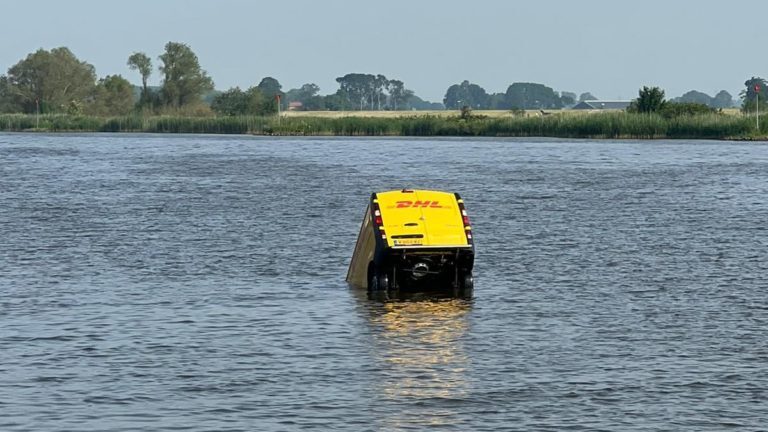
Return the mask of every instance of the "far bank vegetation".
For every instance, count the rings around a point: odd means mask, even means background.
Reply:
[[[134,85],[121,75],[98,76],[93,65],[79,59],[66,47],[37,50],[10,67],[0,78],[0,130],[176,132],[280,134],[291,135],[406,135],[616,137],[653,138],[659,137],[724,138],[760,136],[749,117],[757,111],[768,112],[765,79],[754,77],[744,83],[740,109],[734,109],[733,97],[723,90],[713,97],[701,92],[692,91],[668,101],[659,87],[643,87],[625,112],[567,110],[577,103],[596,99],[591,93],[560,92],[539,83],[511,83],[504,92],[492,93],[467,80],[448,86],[442,102],[434,103],[422,100],[401,81],[378,74],[350,73],[335,79],[339,86],[333,94],[321,95],[318,86],[311,82],[285,92],[277,79],[266,77],[247,87],[216,91],[213,79],[202,67],[196,54],[184,43],[168,42],[155,62],[143,52],[135,52],[128,56],[127,65],[137,73],[142,85]],[[161,85],[154,87],[148,84],[156,71],[159,75]]]

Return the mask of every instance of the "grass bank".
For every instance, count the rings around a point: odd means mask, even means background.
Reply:
[[[404,115],[397,117],[365,117],[357,116],[335,117],[305,116],[264,117],[145,117],[133,116],[106,118],[68,115],[28,115],[14,114],[0,115],[0,131],[91,132],[199,133],[218,134],[349,136],[457,136],[522,137],[596,138],[681,139],[756,139],[768,136],[768,116],[761,118],[761,130],[756,132],[754,116],[711,114],[678,117],[669,119],[656,115],[611,112],[579,115],[557,113],[541,116],[474,116],[466,120],[456,116]]]

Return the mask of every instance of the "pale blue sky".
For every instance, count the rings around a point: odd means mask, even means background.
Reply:
[[[501,1],[405,0],[370,1],[362,0],[219,1],[137,0],[127,2],[38,0],[0,3],[0,74],[37,48],[69,47],[79,58],[94,65],[98,75],[119,74],[138,84],[139,76],[124,64],[133,51],[145,51],[156,63],[167,41],[189,43],[220,90],[235,86],[247,88],[266,76],[276,77],[286,90],[314,81],[325,95],[338,89],[335,78],[351,72],[378,73],[401,80],[420,97],[440,102],[448,87],[465,79],[484,87],[489,93],[504,92],[511,82],[541,82],[559,91],[590,92],[603,99],[633,98],[641,85],[661,85],[672,98],[694,88],[712,95],[724,88],[736,97],[745,80],[753,76],[768,77],[763,23],[768,13],[768,0],[701,1],[649,0],[638,1],[598,0]],[[160,77],[156,71],[150,82],[159,85]]]

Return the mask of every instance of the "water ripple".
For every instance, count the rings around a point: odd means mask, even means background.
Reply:
[[[55,430],[215,430],[219,431],[282,430],[531,430],[552,431],[763,430],[768,422],[768,304],[764,298],[768,269],[768,147],[746,143],[459,139],[291,139],[197,136],[0,134],[0,412],[0,431]],[[478,248],[476,297],[472,302],[424,298],[402,303],[378,304],[342,282],[369,192],[403,187],[455,190],[463,195],[473,218]]]

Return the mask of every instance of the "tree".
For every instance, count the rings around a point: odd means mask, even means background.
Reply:
[[[386,81],[387,91],[389,94],[389,100],[388,107],[392,110],[406,109],[408,99],[413,96],[413,91],[406,89],[403,82],[399,80],[394,79]]]
[[[496,110],[504,110],[508,109],[506,98],[506,93],[494,93],[489,96],[489,109]]]
[[[577,96],[576,94],[571,92],[564,91],[560,93],[560,98],[562,106],[567,107],[571,107],[577,104]]]
[[[336,94],[325,97],[325,106],[329,109],[336,109],[333,107],[340,107],[337,109],[367,109],[371,110],[392,109],[404,109],[408,100],[414,93],[410,90],[406,89],[403,82],[399,80],[391,80],[380,74],[374,75],[370,74],[350,73],[336,79],[340,87]]]
[[[258,86],[250,87],[246,92],[247,102],[247,113],[255,115],[268,115],[277,113],[277,106],[274,95],[270,96],[264,93]]]
[[[712,101],[712,97],[705,93],[694,90],[692,90],[675,99],[674,102],[684,103],[688,103],[701,104],[709,106]]]
[[[658,87],[651,87],[645,86],[639,90],[639,97],[633,101],[627,109],[628,112],[643,113],[652,113],[657,112],[663,109],[666,103],[664,98],[666,93]]]
[[[728,108],[732,108],[734,105],[733,97],[730,93],[724,90],[722,90],[716,94],[712,101],[711,107],[721,109]]]
[[[191,103],[199,102],[204,93],[213,89],[213,81],[200,66],[198,59],[189,46],[183,43],[169,42],[165,46],[165,51],[159,58],[162,64],[159,68],[164,76],[161,92],[161,97],[166,106],[178,108]]]
[[[277,79],[270,77],[264,77],[257,86],[264,96],[273,98],[277,95],[283,96],[284,94],[281,90],[282,86]]]
[[[745,112],[751,112],[756,110],[756,103],[758,100],[760,109],[764,111],[766,106],[768,103],[768,89],[766,89],[766,80],[759,77],[753,77],[744,83],[746,89],[740,92],[740,96],[743,100],[742,109]],[[756,86],[760,87],[759,95],[756,90]]]
[[[128,59],[127,64],[131,70],[138,70],[141,76],[142,82],[142,87],[141,102],[142,104],[149,100],[148,85],[148,78],[150,77],[152,69],[152,63],[150,58],[142,52],[134,52]]]
[[[59,47],[48,51],[41,49],[29,55],[8,70],[6,86],[12,96],[13,102],[21,111],[30,113],[36,112],[39,107],[41,112],[65,112],[72,102],[82,103],[92,95],[96,80],[95,70],[93,66],[78,59],[67,47]]]
[[[216,114],[229,116],[244,115],[266,115],[275,113],[277,110],[272,98],[266,97],[258,87],[254,86],[245,91],[237,87],[231,88],[225,92],[219,94],[212,99],[211,108]]]
[[[424,110],[442,110],[446,108],[442,103],[438,102],[432,102],[426,101],[415,95],[411,95],[406,101],[403,109]]]
[[[276,104],[277,104],[276,98],[279,96],[281,105],[285,104],[284,98],[284,94],[281,90],[282,86],[277,79],[270,77],[264,77],[257,86],[263,96],[269,100],[269,103],[275,105],[271,112],[277,112]]]
[[[216,113],[220,115],[231,116],[240,115],[244,114],[247,109],[247,99],[245,93],[238,87],[234,87],[214,97],[210,108]]]
[[[313,111],[322,110],[326,109],[324,97],[316,94],[307,98],[302,102],[302,106],[304,110],[308,110]]]
[[[95,89],[93,100],[86,109],[86,112],[97,115],[110,116],[127,115],[133,109],[134,103],[134,99],[132,86],[126,79],[119,75],[111,75],[100,80]]]
[[[7,76],[3,75],[4,76],[0,76],[0,113],[11,113],[20,111],[20,107],[14,102],[14,98],[9,81]]]
[[[315,84],[303,84],[299,90],[301,93],[301,102],[305,110],[317,111],[325,108],[325,104],[323,101],[323,97],[319,95],[320,91],[320,87]]]
[[[376,77],[370,74],[350,73],[336,79],[340,86],[340,94],[344,101],[343,105],[348,108],[362,110],[367,107],[370,108],[370,103],[375,86],[373,83]]]
[[[379,74],[374,77],[371,83],[372,84],[371,101],[370,106],[375,106],[377,110],[381,110],[382,106],[382,97],[386,105],[386,95],[383,90],[386,88],[389,81],[384,75]]]
[[[659,112],[663,117],[670,118],[703,114],[711,114],[715,112],[715,109],[705,104],[692,102],[667,102]]]
[[[456,84],[449,87],[443,100],[445,107],[451,109],[460,109],[464,106],[468,106],[474,109],[486,109],[489,107],[490,97],[486,91],[481,87],[466,80],[460,84]]]
[[[731,108],[733,105],[733,97],[726,90],[722,90],[714,97],[710,97],[708,94],[693,90],[682,95],[681,97],[673,99],[669,102],[683,103],[703,104],[713,108],[721,109],[724,108]]]
[[[319,92],[319,88],[316,84],[312,83],[303,84],[299,89],[292,89],[285,93],[285,97],[286,101],[291,102],[296,102],[296,101],[304,103],[309,99],[316,96]]]
[[[585,92],[580,95],[578,100],[581,102],[593,100],[598,100],[598,98],[593,95],[589,92]]]
[[[333,94],[328,95],[323,98],[323,103],[326,109],[333,111],[342,111],[349,108],[349,103],[346,96],[340,88]]]
[[[415,95],[411,95],[405,101],[405,103],[401,109],[415,110],[419,111],[424,110],[434,111],[439,110],[444,110],[445,108],[442,102],[433,102],[427,101]]]
[[[300,87],[300,91],[305,99],[317,96],[320,90],[319,86],[313,83],[306,83],[308,84],[303,84],[301,88]]]
[[[508,87],[506,94],[506,102],[508,107],[523,109],[555,109],[562,108],[562,102],[559,96],[555,93],[553,89],[544,85],[536,83],[514,83]]]
[[[320,89],[315,83],[308,83],[297,89],[292,89],[285,93],[285,100],[287,103],[294,102],[299,102],[302,104],[302,108],[306,110],[318,110],[323,108],[324,106],[322,97],[318,95]]]

